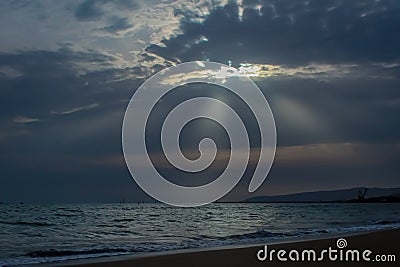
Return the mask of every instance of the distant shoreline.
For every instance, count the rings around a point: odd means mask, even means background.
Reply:
[[[365,187],[355,187],[353,188],[329,190],[313,191],[308,191],[282,195],[275,195],[257,196],[248,198],[229,201],[223,200],[216,201],[215,203],[295,203],[400,203],[400,187],[389,188]],[[125,199],[113,201],[97,202],[31,202],[23,200],[14,201],[5,201],[4,199],[0,201],[0,205],[5,205],[10,204],[14,205],[49,204],[163,204],[155,200],[127,200]]]
[[[400,188],[378,188],[359,187],[327,191],[321,191],[303,192],[285,195],[263,196],[257,196],[249,198],[243,200],[243,202],[258,203],[400,203]]]

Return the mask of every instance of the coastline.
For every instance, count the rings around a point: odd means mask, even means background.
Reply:
[[[288,251],[293,250],[315,249],[316,251],[324,249],[328,249],[328,247],[336,248],[336,242],[338,238],[345,238],[348,245],[347,249],[358,249],[362,251],[367,249],[373,252],[372,256],[381,255],[395,255],[396,262],[377,262],[374,260],[369,262],[335,261],[331,261],[327,258],[317,263],[330,266],[362,264],[362,265],[391,266],[396,266],[400,260],[399,244],[400,236],[400,229],[385,230],[332,235],[325,235],[318,237],[288,239],[279,241],[267,242],[262,244],[240,245],[210,248],[189,249],[146,254],[142,255],[131,255],[104,257],[65,261],[65,262],[29,265],[38,267],[53,266],[103,267],[114,266],[118,267],[137,266],[145,266],[149,267],[162,265],[167,266],[188,266],[192,267],[201,266],[258,266],[280,266],[312,264],[316,262],[305,261],[295,262],[291,261],[281,262],[276,258],[271,262],[267,260],[263,262],[259,261],[256,256],[257,252],[265,246],[263,245],[268,245],[268,250],[279,250],[283,249]]]

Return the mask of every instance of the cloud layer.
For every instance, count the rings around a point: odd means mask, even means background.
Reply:
[[[269,178],[258,194],[273,194],[355,186],[398,186],[398,158],[400,138],[398,119],[400,112],[400,36],[397,32],[400,26],[400,3],[394,0],[370,1],[257,1],[173,1],[87,0],[69,2],[40,0],[31,2],[0,1],[1,35],[7,37],[0,43],[0,196],[10,201],[112,201],[149,199],[132,181],[121,159],[121,123],[127,103],[138,86],[154,72],[181,62],[196,60],[212,60],[237,67],[242,75],[250,76],[259,86],[268,100],[275,115],[278,134],[278,147],[276,161]],[[182,143],[195,158],[198,139],[213,130],[213,134],[223,149],[228,146],[223,133],[216,125],[198,123],[197,128],[183,132]],[[192,95],[206,94],[226,100],[248,117],[248,112],[232,97],[216,89],[205,86],[177,93],[158,106],[163,113],[174,103]],[[250,171],[238,188],[227,197],[235,200],[246,197]],[[191,183],[170,170],[161,166],[162,170],[181,183]],[[205,175],[193,183],[200,183],[212,177]],[[157,155],[159,149],[155,143],[149,148]],[[221,151],[221,162],[218,166],[223,166],[227,159]],[[154,124],[159,123],[160,117],[155,116]]]

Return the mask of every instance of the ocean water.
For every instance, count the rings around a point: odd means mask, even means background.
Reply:
[[[400,228],[400,204],[283,204],[245,203],[241,204],[225,203],[215,203],[206,206],[193,208],[181,208],[158,204],[106,204],[52,205],[0,205],[0,266],[10,266],[24,264],[61,261],[73,259],[130,254],[139,254],[189,248],[211,247],[228,245],[260,243],[288,238],[308,236],[319,236],[328,234],[396,228]]]

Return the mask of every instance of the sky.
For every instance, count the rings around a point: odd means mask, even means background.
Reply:
[[[333,0],[325,1],[313,0],[225,1],[203,0],[196,1],[82,0],[62,1],[40,0],[2,0],[0,7],[0,202],[94,202],[147,201],[152,199],[138,187],[130,176],[122,154],[121,130],[124,113],[131,97],[144,80],[164,68],[188,61],[213,61],[233,66],[249,77],[258,85],[271,107],[277,127],[277,149],[274,163],[267,179],[255,193],[249,194],[247,190],[251,175],[252,163],[238,186],[222,200],[234,201],[257,195],[275,195],[307,191],[339,189],[362,186],[375,187],[399,187],[400,126],[400,34],[400,2],[396,0],[347,1]],[[196,185],[209,181],[226,165],[225,148],[229,148],[223,129],[209,121],[203,121],[183,129],[181,145],[196,154],[197,142],[206,136],[213,136],[221,148],[220,159],[208,173],[190,178],[168,166],[159,169],[177,183]],[[165,113],[175,104],[192,95],[210,95],[227,100],[246,117],[251,117],[245,107],[219,87],[209,85],[193,86],[188,91],[179,87],[159,109]],[[149,127],[156,130],[162,119],[162,115],[154,117]],[[148,145],[155,155],[160,151],[155,140]],[[257,129],[251,133],[257,138]],[[253,147],[260,145],[254,140]]]

